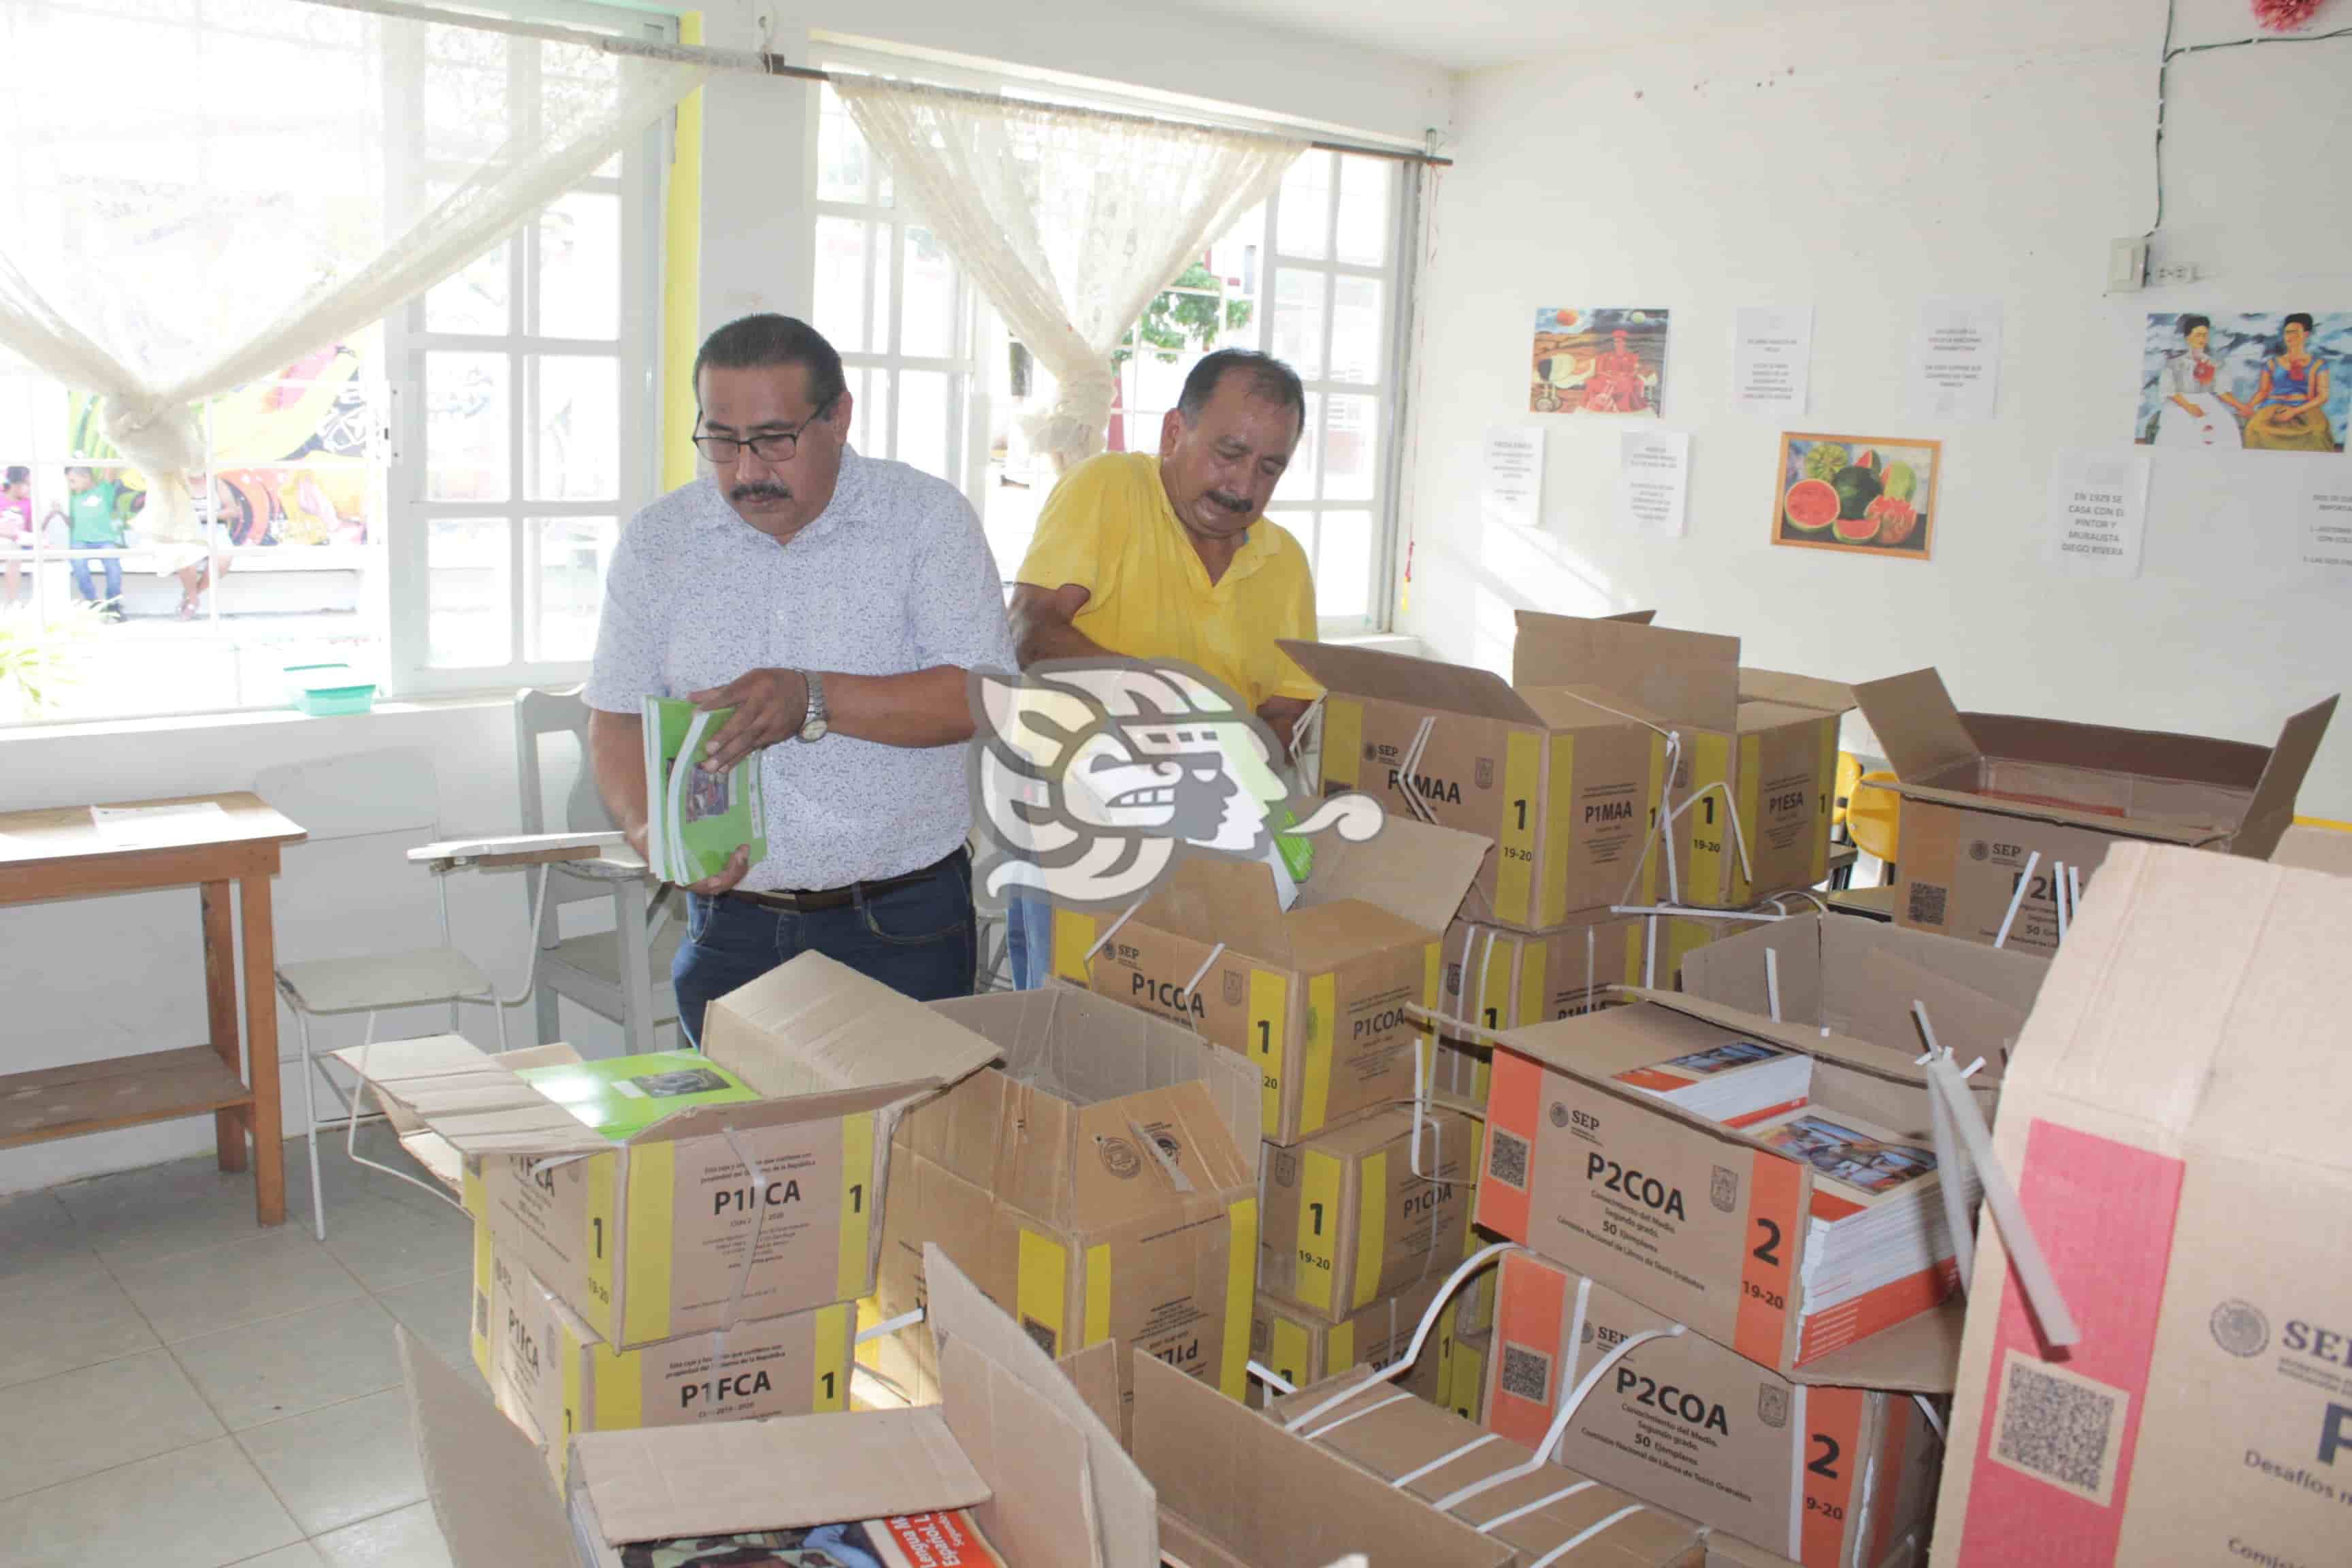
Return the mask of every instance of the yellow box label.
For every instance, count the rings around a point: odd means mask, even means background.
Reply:
[[[1312,1363],[1312,1340],[1307,1329],[1286,1318],[1276,1316],[1272,1319],[1272,1370],[1286,1382],[1296,1387],[1303,1387],[1320,1380],[1324,1371]]]
[[[1449,1405],[1465,1420],[1476,1421],[1485,1376],[1485,1358],[1477,1348],[1457,1338],[1454,1342]]]
[[[582,1305],[585,1320],[605,1339],[616,1339],[618,1324],[614,1313],[614,1274],[613,1265],[614,1251],[622,1244],[618,1232],[620,1216],[614,1193],[615,1168],[622,1158],[621,1154],[591,1156],[585,1163],[583,1174],[587,1235],[581,1238],[585,1251],[584,1271],[590,1300]]]
[[[583,1357],[577,1353],[566,1353],[564,1372],[564,1436],[580,1430],[631,1430],[644,1426],[642,1366],[636,1354],[619,1352],[601,1342],[588,1352],[593,1361],[591,1390],[583,1390],[578,1371]],[[583,1402],[583,1394],[593,1392],[593,1406]]]
[[[1110,1319],[1112,1294],[1112,1258],[1109,1244],[1097,1244],[1088,1247],[1085,1255],[1085,1337],[1080,1349],[1111,1338]]]
[[[1478,1011],[1475,1021],[1489,1030],[1514,1026],[1519,1020],[1512,1016],[1511,970],[1513,960],[1525,939],[1499,935],[1486,946],[1486,953],[1474,999]]]
[[[1813,828],[1810,885],[1817,886],[1826,878],[1832,803],[1837,774],[1839,721],[1834,718],[1824,720],[1819,727],[1819,749],[1814,783],[1818,806]]]
[[[1508,1026],[1544,1021],[1547,1016],[1547,945],[1539,942],[1521,942],[1519,985],[1516,1003]]]
[[[1357,1365],[1354,1322],[1350,1320],[1329,1329],[1327,1338],[1327,1364],[1321,1371],[1322,1376]]]
[[[817,1413],[838,1412],[847,1409],[848,1390],[844,1380],[844,1362],[852,1337],[851,1305],[845,1302],[819,1310],[814,1328],[814,1354],[811,1410]]]
[[[861,1335],[883,1321],[878,1297],[868,1296],[857,1302],[856,1329]],[[860,1340],[855,1346],[854,1356],[858,1364],[878,1372],[882,1366],[881,1352],[878,1339],[870,1341]]]
[[[1361,753],[1362,706],[1357,700],[1327,696],[1324,705],[1320,757],[1321,781],[1327,792],[1333,786],[1360,787]]]
[[[1258,1222],[1256,1199],[1244,1198],[1230,1205],[1224,1330],[1220,1389],[1229,1398],[1240,1402],[1246,1394],[1248,1360],[1258,1245]]]
[[[1087,957],[1097,940],[1097,923],[1093,916],[1057,909],[1053,911],[1052,929],[1053,971],[1058,977],[1082,986],[1088,985]]]
[[[1309,978],[1300,1131],[1308,1134],[1322,1128],[1327,1119],[1337,1020],[1336,975],[1329,972]]]
[[[1301,1204],[1296,1275],[1299,1301],[1328,1313],[1333,1303],[1336,1245],[1339,1224],[1343,1166],[1339,1158],[1318,1150],[1305,1150],[1302,1163]]]
[[[1549,745],[1549,766],[1543,786],[1548,806],[1543,837],[1541,895],[1539,901],[1542,912],[1539,924],[1551,925],[1565,918],[1570,847],[1575,826],[1574,774],[1574,736],[1563,734],[1553,737]]]
[[[623,1306],[627,1331],[619,1338],[634,1343],[670,1337],[672,1318],[673,1221],[675,1196],[675,1145],[666,1142],[630,1147],[624,1168],[628,1206],[625,1226],[626,1261]]]
[[[1659,802],[1666,782],[1666,749],[1664,736],[1654,734],[1652,739],[1648,789],[1645,805],[1646,819],[1654,832],[1659,827],[1656,819]],[[1652,904],[1657,902],[1662,847],[1654,843],[1646,843],[1641,871],[1640,903]]]
[[[836,1299],[847,1300],[862,1294],[870,1283],[868,1270],[874,1193],[875,1116],[869,1110],[843,1118],[841,1140],[842,1184]]]
[[[1065,1331],[1068,1256],[1062,1244],[1024,1227],[1019,1233],[1016,1282],[1016,1311],[1023,1327],[1033,1332],[1042,1328],[1048,1338],[1047,1353],[1057,1358],[1076,1348],[1066,1343]]]
[[[491,1376],[490,1342],[488,1332],[493,1279],[493,1242],[488,1226],[478,1217],[473,1229],[472,1287],[475,1306],[469,1320],[469,1339],[471,1353],[478,1371],[487,1382]]]
[[[1725,896],[1725,846],[1731,831],[1727,822],[1728,802],[1719,785],[1727,780],[1730,759],[1729,741],[1719,734],[1699,734],[1694,741],[1692,758],[1693,791],[1681,816],[1686,831],[1686,848],[1681,870],[1683,901],[1710,906],[1718,905]]]
[[[1502,805],[1496,834],[1498,857],[1496,913],[1503,921],[1523,924],[1537,922],[1540,916],[1533,896],[1540,753],[1538,737],[1533,732],[1514,729],[1506,739]]]
[[[1358,1196],[1358,1230],[1350,1310],[1360,1310],[1370,1305],[1376,1297],[1384,1258],[1385,1240],[1385,1194],[1388,1189],[1387,1152],[1378,1151],[1366,1154],[1360,1165]]]
[[[1282,1118],[1283,1087],[1282,1056],[1287,1030],[1287,980],[1280,974],[1253,968],[1249,974],[1248,995],[1247,1049],[1262,1078],[1262,1132],[1270,1138],[1279,1131]]]
[[[1751,734],[1741,737],[1738,789],[1738,813],[1735,829],[1751,837],[1759,825],[1759,774],[1762,771],[1759,736]],[[1734,889],[1731,901],[1734,908],[1749,902],[1754,890],[1748,876],[1741,868],[1738,854],[1739,843],[1736,840],[1730,847]],[[1751,859],[1758,851],[1758,846],[1750,842],[1747,847]]]

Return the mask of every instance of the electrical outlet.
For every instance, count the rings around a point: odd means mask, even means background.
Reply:
[[[2148,286],[2158,287],[2190,284],[2200,280],[2201,273],[2194,262],[2186,262],[2151,268],[2147,273]]]

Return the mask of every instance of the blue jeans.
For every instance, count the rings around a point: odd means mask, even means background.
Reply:
[[[1052,906],[1045,895],[1015,890],[1006,896],[1006,938],[1007,963],[1014,988],[1022,990],[1041,989],[1052,973]]]
[[[91,570],[93,564],[102,565],[107,587],[107,602],[119,602],[121,594],[122,574],[120,557],[109,556],[97,563],[87,557],[77,557],[71,561],[71,574],[78,597],[85,601],[94,601],[98,599]]]
[[[698,1049],[709,1003],[748,984],[803,952],[818,952],[919,1001],[970,995],[974,986],[977,953],[968,855],[960,852],[924,879],[854,900],[837,908],[798,913],[738,898],[689,896],[688,939],[678,950],[672,970],[681,1030]]]

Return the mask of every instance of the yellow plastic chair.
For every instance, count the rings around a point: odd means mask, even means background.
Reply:
[[[1840,751],[1837,759],[1831,822],[1832,833],[1846,826],[1851,800],[1855,787],[1862,775],[1861,762],[1852,753]]]
[[[1851,795],[1845,820],[1849,837],[1859,849],[1890,865],[1896,861],[1899,823],[1899,797],[1890,790],[1871,786],[1896,783],[1896,773],[1885,770],[1861,773]]]

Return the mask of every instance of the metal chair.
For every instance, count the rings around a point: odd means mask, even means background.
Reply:
[[[630,1055],[656,1051],[656,1030],[665,1023],[676,1027],[677,1006],[669,976],[685,922],[669,918],[675,892],[656,883],[643,861],[624,847],[593,859],[559,864],[537,923],[531,983],[541,1044],[561,1037],[557,997],[564,996],[622,1026]],[[523,689],[514,704],[523,833],[610,831],[615,826],[597,794],[588,752],[589,710],[576,687],[560,690]],[[566,938],[561,935],[561,911],[564,905],[609,899],[614,915],[611,931]],[[547,752],[556,737],[570,736],[577,770],[559,805],[550,800]]]
[[[530,979],[513,994],[502,994],[480,967],[451,944],[446,884],[435,876],[438,943],[281,963],[276,969],[277,990],[294,1016],[300,1055],[315,1233],[323,1241],[325,1229],[317,1133],[356,1122],[355,1100],[329,1074],[323,1054],[313,1047],[312,1017],[365,1013],[365,1042],[373,1042],[379,1014],[397,1009],[446,1005],[451,1030],[457,1029],[460,1003],[487,1005],[496,1011],[500,1051],[509,1048],[506,1010],[530,994]],[[428,754],[410,749],[374,752],[264,771],[255,780],[255,794],[310,829],[307,842],[288,850],[289,865],[308,860],[302,879],[289,879],[289,906],[308,889],[349,889],[400,858],[411,844],[437,837],[437,784]],[[345,901],[306,920],[299,910],[281,907],[279,931],[302,946],[352,911]],[[383,900],[365,905],[363,928],[372,938],[415,922],[415,912]],[[335,1120],[321,1122],[316,1091],[322,1079],[339,1108]],[[378,1167],[437,1195],[439,1189],[402,1171]],[[533,910],[543,900],[546,872],[539,868]]]

